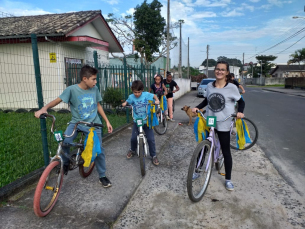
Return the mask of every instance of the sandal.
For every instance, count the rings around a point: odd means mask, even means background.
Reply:
[[[154,156],[152,160],[152,163],[157,166],[158,164],[159,166],[159,162],[157,156]]]

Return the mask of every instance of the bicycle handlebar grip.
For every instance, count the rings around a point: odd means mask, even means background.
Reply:
[[[89,124],[85,124],[89,127],[95,127],[95,126],[103,128],[103,124],[95,123],[91,123]]]
[[[39,118],[42,119],[46,119],[47,118],[46,113],[44,113],[40,115]]]
[[[233,114],[230,116],[234,117],[237,117],[237,114]]]

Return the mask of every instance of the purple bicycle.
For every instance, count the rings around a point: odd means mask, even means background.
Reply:
[[[214,162],[219,174],[225,175],[219,171],[223,168],[224,160],[222,153],[220,151],[221,149],[219,141],[213,126],[210,129],[209,135],[206,140],[201,141],[197,146],[194,152],[189,166],[187,180],[187,189],[189,198],[194,202],[200,201],[203,197],[207,189],[210,179]],[[244,117],[242,121],[246,122],[249,127],[249,134],[251,137],[251,142],[245,144],[245,148],[249,149],[251,147],[256,143],[258,136],[258,132],[256,127],[254,123],[250,120]],[[240,149],[235,145],[237,132],[236,131],[236,114],[233,114],[218,122],[223,122],[231,118],[232,119],[231,126],[231,148],[239,150],[244,150]],[[206,119],[201,111],[197,110],[204,119]]]

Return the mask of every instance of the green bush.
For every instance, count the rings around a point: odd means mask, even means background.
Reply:
[[[106,104],[111,104],[113,108],[117,107],[118,106],[122,103],[123,98],[123,94],[121,90],[117,88],[113,88],[109,87],[105,90],[103,97],[103,102],[108,103]]]

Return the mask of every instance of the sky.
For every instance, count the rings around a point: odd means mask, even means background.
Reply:
[[[305,47],[305,1],[299,0],[177,0],[170,0],[170,22],[173,23],[181,19],[185,21],[182,27],[182,49],[183,53],[182,58],[183,65],[187,65],[187,43],[189,38],[190,51],[189,49],[190,66],[198,68],[207,56],[207,45],[209,45],[209,59],[216,59],[220,56],[225,56],[228,58],[236,58],[247,63],[252,62],[256,63],[255,55],[273,55],[278,57],[273,63],[287,63],[289,56],[297,50]],[[102,10],[102,15],[106,18],[109,13],[113,13],[117,17],[128,15],[133,13],[136,6],[141,4],[144,0],[92,0],[88,1],[80,0],[54,0],[50,1],[44,0],[0,0],[0,17],[2,12],[16,16],[37,15],[53,13],[63,13],[75,11],[98,10]],[[167,0],[159,0],[163,6],[160,14],[167,20]],[[171,51],[172,64],[178,61],[179,50],[178,47]],[[179,37],[179,28],[173,31],[176,36]],[[130,53],[129,48],[124,48],[126,54]],[[303,18],[292,19],[292,16],[298,16]],[[149,4],[152,0],[147,1]]]

